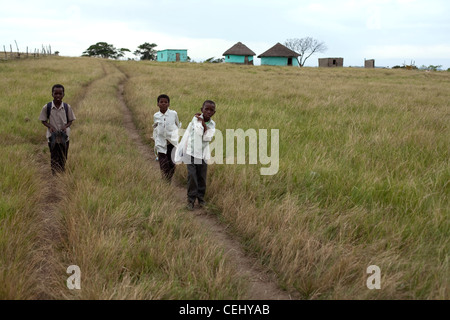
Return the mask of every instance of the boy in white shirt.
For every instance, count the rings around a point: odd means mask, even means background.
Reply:
[[[161,170],[163,178],[170,183],[175,171],[175,165],[172,159],[172,151],[177,146],[178,140],[178,130],[181,126],[176,111],[169,109],[170,103],[170,99],[167,95],[163,94],[157,97],[157,104],[160,110],[160,111],[154,114],[153,135],[155,142],[155,147],[157,151]]]
[[[216,113],[216,106],[214,102],[210,100],[206,100],[201,108],[202,114],[196,114],[189,125],[181,141],[181,145],[176,155],[176,162],[182,161],[187,165],[188,177],[188,188],[187,192],[188,202],[187,209],[191,211],[194,207],[195,201],[198,200],[200,207],[204,207],[205,203],[204,198],[206,190],[207,166],[207,161],[211,158],[209,144],[213,138],[215,131],[215,122],[210,118]]]

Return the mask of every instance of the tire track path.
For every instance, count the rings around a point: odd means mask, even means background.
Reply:
[[[39,165],[39,174],[43,183],[40,197],[37,207],[39,211],[33,223],[37,229],[37,235],[33,257],[38,267],[37,276],[38,281],[35,296],[37,300],[61,299],[61,281],[69,276],[65,273],[67,266],[63,265],[62,261],[60,244],[66,239],[65,228],[60,212],[64,206],[64,201],[67,197],[67,193],[64,186],[64,182],[59,178],[60,174],[53,176],[50,171],[50,154],[40,152],[37,161]],[[108,73],[103,63],[100,64],[104,74],[82,87],[81,92],[71,104],[75,111],[81,105],[93,83],[106,77]]]

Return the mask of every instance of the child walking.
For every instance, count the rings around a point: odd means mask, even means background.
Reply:
[[[62,101],[65,94],[64,86],[60,84],[55,84],[52,88],[52,93],[53,101],[48,103],[43,107],[39,117],[39,119],[47,129],[46,136],[50,150],[51,156],[51,166],[52,174],[55,175],[56,173],[65,171],[65,165],[68,155],[69,143],[70,127],[76,118],[70,105]]]
[[[172,159],[172,151],[177,146],[178,140],[178,130],[181,126],[176,111],[169,109],[170,103],[170,99],[168,95],[163,94],[158,96],[157,100],[157,104],[160,110],[160,111],[154,114],[153,135],[155,142],[155,146],[157,153],[163,178],[170,183],[175,171],[175,164]]]
[[[192,212],[196,199],[200,207],[205,207],[205,201],[204,199],[206,190],[207,168],[207,162],[211,157],[209,145],[213,138],[216,124],[211,118],[216,113],[216,105],[214,101],[206,100],[203,104],[201,110],[202,114],[196,114],[189,125],[180,143],[180,148],[177,149],[175,162],[183,162],[187,165],[188,179],[188,185],[187,196],[188,200],[187,209]]]

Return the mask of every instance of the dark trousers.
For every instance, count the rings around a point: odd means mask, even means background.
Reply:
[[[160,166],[160,170],[161,168],[163,178],[170,182],[174,174],[175,170],[175,164],[172,159],[172,151],[174,147],[173,145],[168,143],[167,148],[167,152],[166,154],[162,153],[158,153],[158,155]]]
[[[52,149],[51,143],[48,143],[51,155],[51,168],[53,176],[57,172],[64,172],[65,170],[65,164],[67,159],[69,146],[69,142],[68,140],[65,144],[55,143],[53,148]]]
[[[207,163],[202,159],[200,164],[196,164],[195,159],[198,163],[201,160],[191,157],[191,163],[186,165],[188,174],[188,190],[187,194],[189,202],[194,203],[197,198],[199,203],[204,202],[204,198],[206,190],[207,167]]]

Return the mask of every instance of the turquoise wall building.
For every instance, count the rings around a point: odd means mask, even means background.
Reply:
[[[246,46],[240,42],[236,43],[236,44],[222,54],[224,55],[226,64],[227,63],[233,63],[240,64],[253,65],[253,56],[256,55],[255,53]]]
[[[227,63],[246,64],[253,64],[253,56],[249,56],[233,55],[225,55],[225,62]],[[247,57],[247,61],[246,59]]]
[[[186,49],[165,49],[167,50],[163,50],[157,51],[157,61],[164,62],[186,62],[188,58]]]
[[[297,58],[301,55],[279,43],[277,44],[265,52],[258,56],[258,58],[261,58],[261,65],[284,66],[299,66],[298,60]]]

